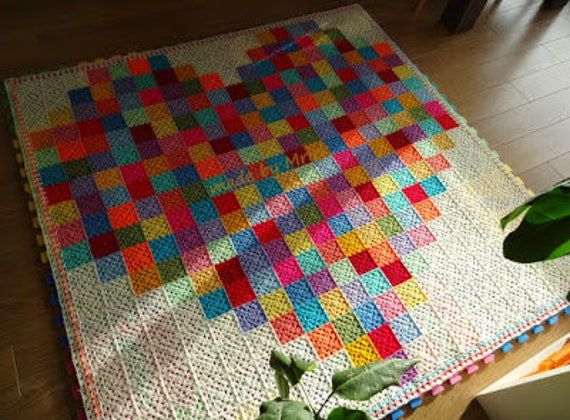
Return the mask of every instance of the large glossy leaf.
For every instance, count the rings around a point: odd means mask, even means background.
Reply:
[[[390,360],[378,361],[362,367],[348,369],[334,374],[332,380],[333,389],[336,394],[347,399],[363,401],[367,400],[384,389],[392,385],[398,385],[403,374],[420,361],[417,359],[407,360],[391,359]]]
[[[288,381],[282,373],[275,371],[275,377],[278,390],[279,394],[280,397],[284,399],[288,399],[289,397],[290,386]]]
[[[278,398],[274,400],[264,402],[260,407],[260,415],[257,420],[313,420],[313,414],[307,406],[302,402]]]
[[[281,374],[288,380],[291,385],[296,385],[300,380],[303,374],[311,371],[316,368],[316,363],[306,361],[297,357],[291,357],[282,353],[277,350],[273,350],[270,359],[270,365],[276,372]]]
[[[518,227],[506,237],[503,243],[503,253],[506,258],[513,261],[523,263],[530,263],[558,258],[570,254],[570,217],[549,223],[535,224],[528,223],[525,217]]]
[[[525,203],[515,209],[501,220],[501,225],[503,229],[508,224],[528,209],[530,209],[525,218],[528,222],[533,224],[549,222],[562,219],[570,216],[570,179],[567,179],[552,187],[549,191],[532,198]]]
[[[570,180],[565,180],[548,191],[534,198],[518,208],[501,220],[501,224],[503,227],[527,210],[519,226],[507,236],[503,244],[503,253],[505,257],[516,262],[529,263],[557,258],[570,254]]]
[[[355,410],[343,407],[337,407],[331,411],[327,417],[327,420],[368,420],[370,419],[369,415],[365,412],[360,410]]]

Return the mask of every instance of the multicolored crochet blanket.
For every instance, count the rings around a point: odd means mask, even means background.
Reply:
[[[91,417],[175,417],[206,418],[255,417],[259,403],[276,393],[267,358],[274,347],[319,362],[319,370],[306,376],[308,397],[318,404],[326,396],[332,371],[381,359],[419,357],[423,362],[407,374],[400,387],[392,387],[364,405],[373,415],[382,416],[441,383],[566,306],[568,261],[530,266],[516,265],[502,259],[499,218],[529,195],[524,188],[359,6],[350,7],[198,42],[81,65],[67,69],[7,80],[6,85],[57,288],[87,414]]]

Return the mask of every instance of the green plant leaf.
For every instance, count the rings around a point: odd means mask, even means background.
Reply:
[[[307,406],[302,402],[278,398],[274,400],[264,402],[260,407],[260,415],[257,420],[314,420],[313,414]]]
[[[513,261],[523,263],[530,263],[558,258],[570,254],[570,217],[545,223],[537,224],[532,224],[527,221],[525,217],[518,227],[506,237],[503,243],[503,253],[506,258]]]
[[[506,229],[504,228],[512,221],[518,217],[518,216],[531,207],[529,203],[526,203],[521,205],[514,210],[510,213],[501,219],[500,224],[502,229]]]
[[[287,399],[289,398],[289,394],[290,388],[289,383],[287,379],[284,375],[279,372],[275,371],[275,378],[280,398]]]
[[[276,350],[272,350],[270,361],[270,366],[277,372],[284,376],[288,380],[291,385],[297,385],[304,373],[309,372],[315,369],[317,365],[313,362],[308,362],[300,358],[288,356]]]
[[[358,368],[353,368],[343,371],[335,373],[332,378],[332,384],[334,392],[340,396],[349,400],[365,401],[389,386],[394,385],[398,385],[403,374],[420,361],[417,359],[408,360],[394,359],[389,359],[375,362]]]
[[[501,226],[504,230],[505,226],[528,209],[532,209],[525,216],[530,224],[542,223],[557,220],[570,216],[570,178],[569,178],[555,185],[549,190],[529,200],[515,209],[501,220]]]
[[[370,419],[369,415],[365,412],[360,410],[355,410],[343,407],[336,407],[331,411],[327,417],[327,420],[368,420]]]

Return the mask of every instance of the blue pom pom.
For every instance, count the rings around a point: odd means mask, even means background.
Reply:
[[[51,294],[50,292],[50,301],[51,305],[55,306],[59,304],[57,294],[56,292],[52,292]]]
[[[526,333],[521,335],[517,338],[518,343],[522,343],[526,342],[529,338],[529,337]]]
[[[505,344],[501,347],[501,350],[505,353],[506,353],[513,349],[513,344],[510,342],[509,342]]]
[[[559,319],[557,314],[547,319],[548,326],[549,325],[553,325],[557,323]]]
[[[392,412],[390,416],[391,420],[396,420],[402,418],[405,414],[405,412],[401,409],[395,410],[397,411]]]
[[[64,348],[69,346],[69,342],[67,336],[65,335],[63,335],[59,337],[59,343],[61,347],[65,347]]]
[[[543,325],[538,325],[534,327],[532,331],[533,331],[534,334],[539,334],[545,330],[543,329],[545,329]]]
[[[422,398],[416,398],[412,400],[411,400],[409,404],[410,408],[415,409],[422,405],[423,401]]]

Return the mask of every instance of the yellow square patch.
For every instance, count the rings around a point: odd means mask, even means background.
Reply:
[[[415,120],[410,114],[408,111],[403,111],[398,113],[391,116],[392,121],[396,124],[397,124],[399,128],[404,128],[409,126],[415,124]]]
[[[408,166],[408,168],[410,171],[418,181],[421,181],[428,178],[434,174],[432,170],[427,163],[427,162],[422,160]]]
[[[416,107],[421,106],[421,102],[419,101],[418,100],[412,92],[406,92],[398,97],[398,101],[407,109],[411,109]]]
[[[435,146],[437,146],[441,151],[450,149],[454,147],[454,144],[450,137],[445,133],[441,133],[432,137],[432,139],[431,139]]]
[[[249,207],[260,203],[263,201],[255,185],[251,184],[241,188],[235,191],[236,196],[242,208]]]
[[[80,219],[80,215],[77,207],[75,201],[71,200],[68,200],[49,207],[50,218],[52,223],[56,225],[60,225],[63,224]]]
[[[411,309],[427,300],[426,296],[419,285],[416,280],[412,278],[401,284],[395,287],[396,291],[402,302],[403,302],[407,309]]]
[[[52,127],[73,123],[75,121],[75,117],[72,110],[66,107],[66,108],[55,109],[48,111],[48,116]]]
[[[289,191],[293,189],[299,188],[303,186],[303,183],[300,178],[297,172],[293,171],[289,171],[279,175],[276,178],[279,183],[284,191]]]
[[[171,115],[166,104],[162,103],[158,103],[160,104],[151,105],[144,108],[144,110],[150,122],[157,121],[164,119],[171,118]]]
[[[388,154],[394,150],[392,146],[385,137],[381,137],[383,138],[375,139],[369,142],[369,145],[373,152],[377,157],[382,157]]]
[[[357,233],[355,231],[351,231],[337,238],[337,242],[343,251],[346,256],[351,256],[362,252],[365,248]]]
[[[364,335],[352,343],[344,346],[349,356],[355,367],[360,367],[381,359],[380,356],[372,343],[370,339],[367,335]]]
[[[349,312],[351,308],[349,304],[343,295],[340,289],[337,288],[320,296],[319,297],[320,302],[331,321]]]
[[[171,231],[167,221],[163,215],[141,221],[141,225],[144,235],[147,240],[151,240],[166,236],[171,234]]]
[[[249,227],[249,223],[246,217],[244,212],[241,210],[237,210],[226,215],[222,216],[223,222],[226,229],[229,234],[234,234],[241,231],[245,230]]]
[[[277,140],[273,139],[269,140],[256,144],[259,151],[264,158],[268,158],[282,154],[283,150],[281,146]]]
[[[206,294],[223,287],[215,268],[211,267],[199,272],[191,274],[191,279],[193,287],[196,293],[200,296]]]
[[[151,125],[155,133],[158,138],[163,138],[171,136],[175,134],[179,131],[171,117],[168,117],[160,120],[151,121]]]
[[[306,151],[310,160],[310,161],[314,161],[318,160],[323,159],[329,156],[330,154],[327,147],[321,140],[315,142],[305,146]]]
[[[405,65],[402,65],[395,67],[392,69],[397,76],[402,80],[408,78],[414,77],[414,73],[413,71],[409,66]]]
[[[387,195],[391,193],[399,190],[399,188],[389,175],[383,175],[374,179],[372,182],[378,192],[383,196]]]
[[[120,171],[116,168],[112,168],[100,172],[96,172],[94,175],[96,184],[99,190],[103,190],[115,187],[123,184],[123,180]]]
[[[288,123],[284,120],[280,120],[269,124],[267,125],[273,137],[278,138],[292,133],[294,131],[293,130]]]
[[[259,298],[264,309],[270,320],[272,320],[292,310],[292,307],[288,298],[286,294],[282,288]]]
[[[196,162],[203,161],[215,155],[209,143],[203,143],[198,145],[190,147],[188,150],[189,155],[192,161]]]
[[[334,71],[330,64],[325,60],[320,60],[311,64],[317,74],[322,75],[324,75],[328,73],[333,73]]]
[[[272,98],[270,94],[266,92],[263,93],[255,95],[252,96],[252,100],[256,107],[256,109],[261,109],[273,106],[275,103]]]
[[[365,184],[370,181],[369,177],[362,166],[355,166],[355,167],[345,170],[345,176],[351,185],[354,187]]]
[[[301,230],[285,236],[285,241],[293,254],[298,255],[305,251],[306,251],[314,247],[308,234],[305,230]]]
[[[382,242],[385,238],[378,226],[376,222],[374,222],[359,229],[357,232],[361,239],[365,247],[368,248],[372,247]]]

